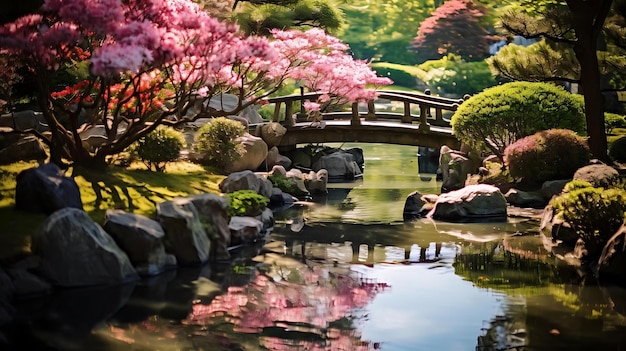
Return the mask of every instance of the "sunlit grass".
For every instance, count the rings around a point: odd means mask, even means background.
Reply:
[[[149,171],[140,163],[135,163],[126,168],[111,166],[104,170],[78,169],[68,169],[67,174],[73,176],[79,188],[84,209],[95,222],[102,224],[107,209],[120,209],[150,217],[154,215],[158,203],[178,197],[202,193],[219,193],[218,184],[225,177],[198,165],[187,162],[175,162],[168,165],[164,174]],[[21,162],[0,167],[0,227],[0,260],[29,252],[30,236],[47,216],[41,214],[35,214],[19,211],[14,208],[15,198],[16,177],[21,171],[37,166],[37,162]]]

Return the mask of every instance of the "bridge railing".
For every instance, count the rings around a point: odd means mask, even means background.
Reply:
[[[468,96],[463,99],[454,99],[430,95],[429,90],[424,93],[388,90],[380,90],[377,100],[369,101],[365,106],[354,103],[350,106],[346,106],[338,111],[323,112],[321,117],[325,120],[350,120],[352,124],[360,125],[362,117],[366,120],[394,120],[403,123],[417,123],[421,128],[428,129],[430,125],[449,127],[450,123],[449,118],[464,101]],[[322,94],[318,92],[313,92],[276,97],[268,99],[270,104],[275,104],[274,108],[273,121],[281,122],[287,126],[293,125],[292,115],[296,116],[295,122],[307,122],[307,115],[304,109],[304,101],[309,100],[314,101]],[[401,111],[396,112],[394,108],[388,108],[400,103]],[[388,104],[382,104],[382,101],[388,101]],[[382,105],[387,107],[381,109]]]

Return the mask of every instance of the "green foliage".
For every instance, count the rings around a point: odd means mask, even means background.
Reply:
[[[162,172],[164,171],[167,163],[179,159],[180,152],[185,145],[185,141],[182,133],[170,127],[160,125],[153,131],[141,138],[130,147],[132,153],[140,158],[143,163],[151,170]]]
[[[259,215],[269,202],[269,199],[251,190],[239,190],[228,194],[228,199],[229,205],[228,212],[229,216],[255,216]]]
[[[579,136],[570,130],[560,129],[552,129],[545,131],[541,131],[529,136],[520,139],[509,145],[505,150],[505,161],[511,176],[517,179],[522,179],[529,183],[537,184],[549,180],[564,179],[571,178],[578,168],[588,164],[590,157],[590,152],[585,138]]]
[[[613,132],[615,128],[626,128],[626,118],[625,116],[614,113],[606,113],[604,114],[605,120],[605,131],[607,135],[612,133]]]
[[[451,122],[454,134],[463,142],[480,152],[490,152],[502,159],[505,148],[516,140],[543,130],[556,128],[569,129],[581,134],[585,128],[585,117],[583,111],[583,103],[580,97],[569,93],[562,88],[548,83],[512,82],[489,88],[471,97],[460,106],[452,117]]]
[[[242,4],[235,15],[236,20],[247,34],[255,34],[268,35],[272,29],[279,29],[283,30],[295,27],[299,27],[303,25],[322,28],[329,32],[337,31],[343,25],[343,14],[334,2],[329,0],[291,0],[287,1],[251,1],[241,2]]]
[[[573,190],[563,193],[554,199],[552,205],[558,216],[571,225],[572,229],[584,240],[588,255],[592,258],[597,258],[609,238],[616,233],[624,221],[626,212],[626,190],[617,188],[605,189],[601,188],[572,186]]]
[[[417,78],[406,70],[388,66],[388,65],[373,64],[372,69],[376,72],[378,76],[390,78],[395,83],[393,84],[414,89],[418,87],[417,86]]]
[[[274,187],[278,188],[282,191],[288,194],[297,195],[298,191],[296,184],[289,178],[278,175],[270,175],[266,178],[268,178]]]
[[[236,139],[244,135],[247,129],[240,122],[223,117],[219,117],[204,125],[197,131],[194,142],[194,150],[202,154],[200,163],[222,169],[240,158],[244,152],[244,147]]]
[[[440,59],[427,61],[417,66],[421,69],[427,72],[426,82],[431,89],[441,95],[452,95],[457,97],[461,97],[466,94],[473,95],[497,84],[495,77],[492,74],[488,64],[484,61],[467,62],[458,55],[450,54]]]
[[[618,162],[626,162],[626,136],[624,136],[612,142],[612,144],[609,149],[609,153],[608,153],[611,159]]]

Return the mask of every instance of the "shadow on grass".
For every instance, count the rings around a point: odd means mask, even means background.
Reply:
[[[212,170],[188,163],[181,163],[172,167],[167,173],[157,173],[142,169],[128,169],[115,166],[102,170],[75,168],[70,171],[79,188],[84,209],[95,222],[102,225],[107,209],[119,209],[153,218],[158,203],[178,197],[202,193],[219,193],[218,184],[225,176],[215,174]],[[0,262],[30,253],[30,236],[45,219],[46,215],[19,211],[15,210],[15,179],[22,170],[38,166],[37,164],[20,163],[7,166],[0,166]]]

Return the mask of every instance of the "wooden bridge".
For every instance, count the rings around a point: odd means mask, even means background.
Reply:
[[[446,145],[454,149],[458,148],[460,143],[452,133],[450,118],[459,105],[463,103],[464,99],[452,99],[429,95],[429,91],[422,93],[401,91],[381,90],[376,101],[369,101],[367,105],[355,103],[339,111],[327,112],[322,113],[322,123],[309,120],[303,105],[306,100],[315,101],[320,93],[306,93],[270,98],[268,103],[275,104],[273,121],[279,122],[288,129],[281,140],[279,148],[285,150],[293,148],[298,144],[337,142],[354,142],[383,143],[420,146],[436,148]],[[295,121],[291,116],[296,115]]]

